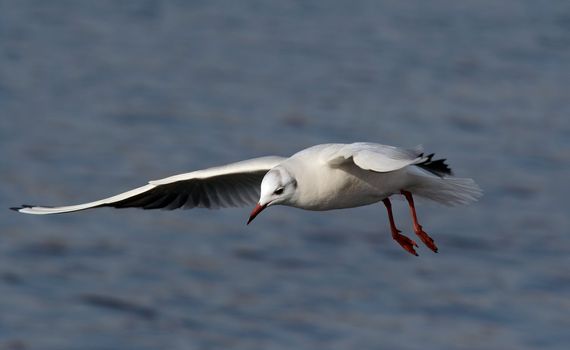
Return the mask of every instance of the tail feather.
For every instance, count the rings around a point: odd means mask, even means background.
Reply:
[[[411,190],[414,194],[440,203],[449,206],[468,204],[476,201],[481,197],[483,193],[480,187],[476,184],[474,180],[469,178],[445,177],[425,176],[421,176],[421,178]]]

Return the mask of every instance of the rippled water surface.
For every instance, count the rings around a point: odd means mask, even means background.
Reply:
[[[570,341],[570,223],[568,207],[570,164],[570,9],[567,1],[428,1],[226,2],[150,1],[0,1],[0,208],[0,264],[0,349],[567,349]],[[390,237],[383,206],[317,213],[279,207],[264,212],[250,227],[244,225],[250,209],[173,211],[97,210],[51,217],[24,216],[6,209],[25,202],[59,205],[98,199],[167,175],[267,154],[288,155],[313,143],[367,141],[406,146],[421,144],[449,160],[458,175],[474,177],[486,191],[482,200],[471,207],[449,208],[420,203],[419,218],[440,246],[440,255],[421,248],[419,259],[406,253]],[[396,221],[409,234],[411,227],[405,202],[395,201]]]

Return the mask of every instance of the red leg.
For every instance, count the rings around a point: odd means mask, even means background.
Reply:
[[[437,253],[438,249],[433,239],[424,231],[422,227],[419,223],[417,217],[413,198],[411,192],[402,190],[401,192],[406,199],[409,205],[413,222],[414,230],[416,234],[428,248]]]
[[[402,232],[398,230],[395,224],[392,211],[391,204],[390,200],[387,198],[382,201],[386,207],[388,214],[389,221],[392,234],[392,238],[400,244],[405,250],[414,255],[419,256],[415,250],[413,246],[418,247],[417,243],[411,239],[399,233]]]

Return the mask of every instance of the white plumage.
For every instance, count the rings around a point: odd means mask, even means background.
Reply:
[[[421,147],[407,149],[371,143],[354,143],[350,144],[329,144],[317,145],[303,150],[288,158],[273,156],[257,158],[151,181],[147,185],[104,199],[77,205],[57,207],[32,206],[26,205],[12,209],[29,214],[57,214],[99,207],[113,207],[117,208],[136,207],[147,209],[170,209],[199,207],[214,208],[257,204],[250,217],[250,221],[266,207],[279,204],[311,210],[327,210],[360,206],[383,201],[387,207],[393,236],[407,251],[417,255],[414,249],[415,242],[399,233],[393,222],[389,197],[395,194],[403,194],[410,205],[416,233],[432,250],[437,251],[434,243],[417,222],[412,195],[417,195],[447,205],[466,204],[477,200],[482,192],[472,179],[452,177],[450,170],[443,160],[432,160],[433,155],[424,155]]]

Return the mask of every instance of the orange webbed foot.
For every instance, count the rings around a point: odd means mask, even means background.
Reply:
[[[433,239],[424,231],[423,230],[422,226],[417,225],[419,226],[415,228],[415,233],[429,249],[436,253],[438,252],[438,248],[435,243]]]
[[[406,236],[399,233],[401,231],[396,231],[398,232],[393,232],[392,236],[394,240],[400,244],[403,248],[411,254],[418,256],[418,255],[414,247],[418,248],[418,244],[413,240]]]

